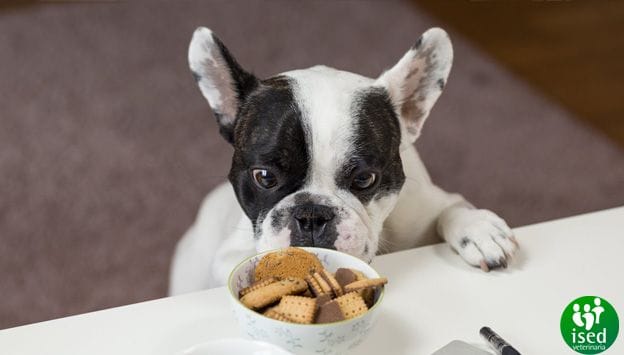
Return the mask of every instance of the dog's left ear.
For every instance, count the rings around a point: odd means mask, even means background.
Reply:
[[[425,32],[395,66],[385,72],[377,79],[376,84],[385,87],[400,116],[401,124],[404,136],[410,143],[414,142],[420,134],[423,125],[431,109],[440,95],[444,87],[451,68],[453,56],[452,44],[446,32],[439,28],[432,28]]]
[[[195,30],[189,47],[188,58],[191,71],[203,95],[207,100],[213,111],[220,127],[220,133],[228,142],[233,143],[234,139],[234,127],[239,107],[248,94],[258,86],[258,78],[243,69],[236,61],[225,46],[212,31],[204,27],[200,27]]]

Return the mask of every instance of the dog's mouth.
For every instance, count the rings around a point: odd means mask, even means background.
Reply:
[[[298,191],[284,198],[272,208],[261,215],[254,225],[256,248],[259,252],[292,246],[307,247],[317,247],[336,250],[355,256],[367,262],[371,261],[377,250],[380,231],[374,228],[374,224],[365,207],[358,199],[347,191],[338,191],[331,194]]]

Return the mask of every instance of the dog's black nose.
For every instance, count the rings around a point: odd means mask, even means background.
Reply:
[[[332,209],[326,206],[314,204],[298,205],[293,209],[292,218],[294,219],[297,231],[291,241],[291,245],[300,246],[314,246],[326,248],[335,248],[333,244],[336,238],[335,233],[326,233],[327,224],[334,219],[335,215]]]

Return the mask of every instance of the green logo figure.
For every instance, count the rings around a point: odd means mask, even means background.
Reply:
[[[584,296],[574,300],[565,308],[561,317],[560,324],[561,332],[564,340],[570,348],[579,353],[584,354],[598,354],[608,349],[614,342],[617,337],[619,329],[619,320],[615,310],[608,301],[600,297],[594,296]]]

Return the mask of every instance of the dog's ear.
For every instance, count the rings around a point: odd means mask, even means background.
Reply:
[[[194,33],[189,46],[188,58],[191,71],[203,95],[207,100],[213,111],[220,127],[220,133],[228,142],[233,143],[234,137],[234,127],[239,107],[245,98],[258,84],[258,79],[250,73],[242,69],[221,41],[208,28],[200,27]]]
[[[386,88],[394,105],[397,109],[400,116],[402,128],[404,132],[404,138],[413,143],[419,136],[424,122],[433,106],[440,95],[444,87],[451,68],[453,55],[452,45],[446,32],[439,28],[432,28],[424,33],[394,67],[385,72],[377,79],[376,84]]]

